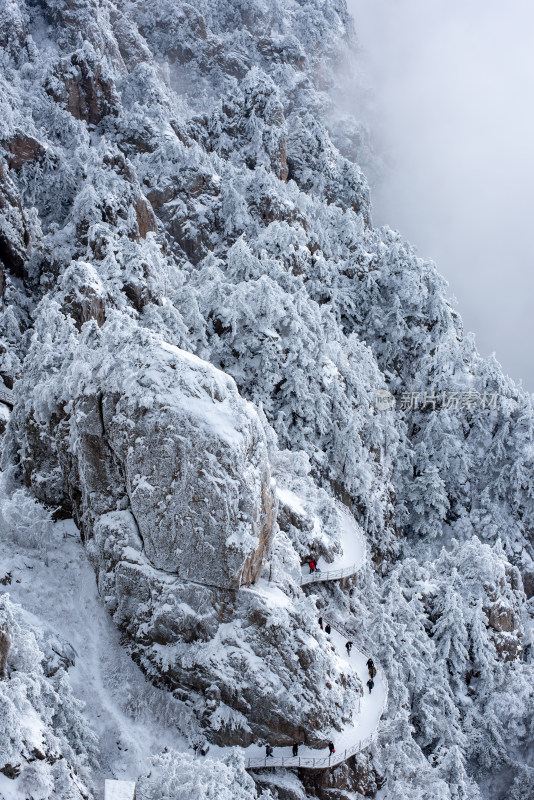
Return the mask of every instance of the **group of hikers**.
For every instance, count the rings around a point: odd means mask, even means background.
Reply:
[[[369,680],[367,681],[367,685],[369,689],[369,693],[370,695],[374,686],[374,679],[377,673],[377,671],[372,658],[369,658],[366,664],[369,674]]]
[[[369,694],[371,694],[374,687],[374,679],[377,673],[377,671],[372,658],[369,658],[366,665],[369,673],[369,679],[366,684],[369,690]],[[321,629],[329,636],[331,632],[331,626],[327,621],[326,625],[323,625],[323,617],[320,615],[318,622]],[[349,639],[345,645],[349,658],[354,643]]]
[[[295,742],[292,747],[292,757],[298,757],[299,744]],[[266,745],[266,757],[273,757],[273,747],[270,745]],[[335,752],[335,748],[332,741],[328,742],[329,754],[330,758]]]
[[[323,628],[323,620],[322,616],[320,616],[318,621],[320,629],[324,630],[327,635],[330,635],[331,631],[331,627],[329,623],[327,622],[325,626]]]
[[[377,671],[372,658],[369,658],[366,664],[369,674],[369,678],[367,685],[370,695],[374,686],[374,681]],[[329,622],[323,623],[323,618],[321,615],[318,620],[319,626],[327,635],[331,635],[331,626]],[[320,571],[315,557],[310,557],[308,563],[310,574]],[[299,749],[299,744],[295,742],[292,747],[292,756],[297,758]],[[266,757],[273,757],[273,747],[267,743],[265,750],[266,750]],[[352,640],[347,640],[345,646],[349,658],[353,645]],[[331,740],[328,744],[330,758],[335,752],[335,747]]]
[[[377,671],[373,660],[370,656],[366,663],[369,675],[369,679],[367,682],[367,686],[369,690],[369,694],[371,694],[374,687],[374,678],[376,677]],[[328,622],[324,625],[322,616],[320,616],[318,622],[319,622],[319,626],[328,636],[331,632],[331,626]],[[354,643],[349,639],[345,645],[349,658]],[[298,755],[299,743],[294,743],[292,747],[292,756],[297,757]],[[266,757],[273,757],[273,747],[270,745],[266,745]],[[335,748],[333,743],[331,740],[328,744],[330,758],[335,752]]]

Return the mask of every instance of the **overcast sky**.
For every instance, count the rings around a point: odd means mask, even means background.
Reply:
[[[370,82],[376,95],[377,117],[373,124],[374,136],[391,164],[381,185],[373,187],[374,222],[398,228],[423,256],[433,258],[448,281],[467,330],[475,331],[479,351],[484,355],[495,352],[506,373],[534,392],[534,61],[534,0],[348,0],[369,69]]]

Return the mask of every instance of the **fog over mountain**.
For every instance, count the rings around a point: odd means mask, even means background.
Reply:
[[[534,398],[476,348],[435,262],[420,256],[403,232],[388,226],[382,200],[373,212],[373,185],[382,170],[375,93],[363,71],[356,26],[342,0],[54,0],[10,0],[0,5],[0,800],[138,800],[531,800],[534,796]],[[456,206],[467,216],[467,191],[452,168],[443,174],[456,189],[438,215],[422,217],[428,195],[419,155],[425,136],[411,140],[405,125],[414,92],[378,94],[400,132],[383,146],[405,141],[413,160],[384,179],[413,215],[414,238],[446,223]],[[438,140],[444,153],[455,127],[447,114]],[[474,162],[468,146],[458,144],[464,165]],[[472,197],[472,228],[483,209]],[[384,42],[384,20],[370,42]],[[503,269],[496,285],[511,281]]]
[[[497,0],[465,2],[458,0],[350,0],[375,102],[376,115],[371,123],[373,141],[388,165],[380,180],[373,181],[374,222],[398,227],[425,257],[433,258],[449,283],[467,329],[474,331],[479,349],[487,355],[495,351],[504,371],[534,391],[534,313],[534,259],[531,236],[534,203],[534,107],[531,101],[534,90],[534,7],[525,0],[504,4]]]

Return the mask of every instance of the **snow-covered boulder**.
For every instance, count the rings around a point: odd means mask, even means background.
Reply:
[[[344,672],[342,663],[333,658],[329,646],[319,647],[317,640],[317,613],[314,601],[301,596],[293,603],[290,595],[262,580],[258,586],[244,587],[237,591],[185,581],[179,577],[154,568],[145,556],[132,513],[125,510],[102,515],[97,521],[88,549],[97,571],[99,591],[115,621],[127,635],[124,642],[143,669],[158,685],[164,685],[186,700],[194,699],[195,713],[211,741],[223,745],[247,745],[256,740],[271,740],[281,745],[290,745],[297,738],[312,744],[324,742],[324,731],[348,718],[360,692],[359,682],[352,672]],[[310,705],[306,699],[312,697],[318,700]]]
[[[100,519],[111,512],[128,509],[134,522],[139,544],[151,567],[209,587],[234,588],[257,580],[264,552],[268,548],[274,525],[273,498],[264,434],[254,409],[240,397],[233,379],[203,361],[116,317],[99,335],[94,322],[88,327],[76,360],[66,370],[58,388],[57,407],[51,416],[49,407],[36,410],[26,425],[27,430],[46,428],[53,439],[64,482],[76,518],[86,540],[90,540]],[[61,393],[73,399],[64,406]],[[32,472],[39,472],[39,465],[32,461]],[[51,459],[47,452],[47,469]]]

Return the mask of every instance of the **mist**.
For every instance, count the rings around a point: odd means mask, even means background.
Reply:
[[[370,123],[373,143],[387,165],[381,178],[371,175],[374,223],[396,227],[417,249],[421,256],[432,258],[448,282],[467,331],[473,331],[482,356],[495,352],[506,373],[534,392],[534,257],[533,252],[534,166],[534,5],[526,0],[470,0],[349,0],[375,106]]]

